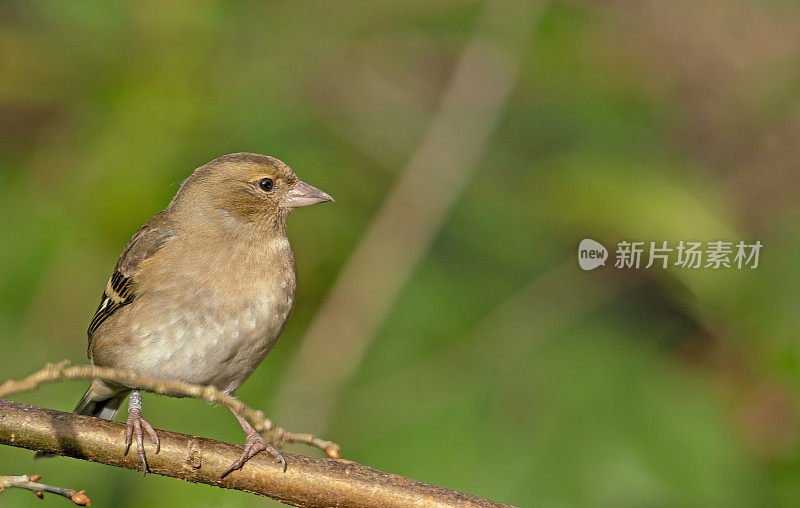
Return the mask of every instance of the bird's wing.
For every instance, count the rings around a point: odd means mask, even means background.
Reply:
[[[132,302],[136,296],[135,290],[134,277],[137,268],[142,261],[148,259],[161,249],[170,238],[175,234],[163,210],[155,216],[137,231],[123,251],[102,295],[101,301],[90,323],[88,330],[89,345],[91,345],[93,334],[104,321],[120,308]]]

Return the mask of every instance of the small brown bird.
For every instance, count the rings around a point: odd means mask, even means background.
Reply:
[[[270,156],[248,153],[236,153],[220,157],[195,170],[180,187],[172,202],[139,230],[124,249],[88,329],[88,355],[94,365],[133,370],[148,377],[211,385],[232,395],[256,369],[280,337],[294,308],[296,289],[296,267],[286,232],[286,218],[293,208],[334,200],[328,194],[300,180],[286,164]],[[130,390],[125,455],[135,439],[145,475],[148,467],[143,445],[143,429],[151,438],[158,454],[159,440],[151,425],[142,418],[140,389],[136,386],[123,386],[96,378],[73,412],[112,420]],[[277,450],[266,442],[241,415],[234,413],[246,435],[243,454],[221,476],[240,468],[260,451],[267,450],[286,468],[285,460]]]

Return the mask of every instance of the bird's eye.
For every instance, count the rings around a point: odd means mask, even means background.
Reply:
[[[269,192],[273,190],[274,184],[274,183],[273,179],[269,178],[262,178],[256,182],[259,188],[265,192]]]

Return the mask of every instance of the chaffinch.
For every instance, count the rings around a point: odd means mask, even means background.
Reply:
[[[183,182],[172,202],[137,231],[124,249],[88,329],[88,356],[94,365],[131,370],[153,378],[213,386],[232,395],[258,367],[284,330],[294,307],[296,291],[296,265],[286,233],[286,219],[291,209],[334,200],[328,194],[298,179],[288,166],[274,157],[250,153],[227,154],[198,168]],[[135,438],[144,473],[148,470],[143,444],[143,429],[159,450],[158,436],[141,414],[141,392],[136,386],[124,386],[95,379],[73,412],[112,420],[125,397],[130,393],[125,455]],[[246,435],[243,454],[222,476],[240,468],[260,451],[267,450],[286,468],[285,461],[277,450],[266,442],[241,415],[234,412]]]

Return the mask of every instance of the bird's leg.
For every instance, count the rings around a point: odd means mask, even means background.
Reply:
[[[142,397],[139,390],[134,390],[129,397],[128,416],[126,424],[125,439],[126,446],[124,455],[127,455],[131,446],[133,437],[135,436],[137,445],[137,450],[143,469],[144,476],[149,469],[144,450],[143,443],[143,429],[147,432],[156,448],[155,454],[160,452],[160,442],[156,433],[153,428],[141,415],[142,401]]]
[[[264,442],[263,438],[250,424],[246,419],[233,410],[231,410],[234,415],[242,427],[246,435],[246,439],[244,445],[244,450],[240,459],[234,462],[220,477],[223,478],[235,470],[241,469],[248,460],[256,455],[260,452],[265,450],[275,458],[285,472],[287,467],[286,462],[281,453],[270,444]]]

